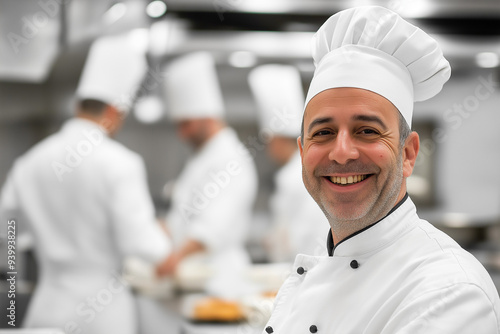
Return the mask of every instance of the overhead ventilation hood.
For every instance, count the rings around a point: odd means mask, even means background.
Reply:
[[[64,49],[77,47],[83,43],[87,44],[100,35],[118,33],[140,27],[147,27],[148,23],[145,13],[146,1],[140,0],[125,0],[121,1],[101,0],[24,0],[20,1],[12,0],[0,0],[0,81],[6,82],[42,83],[49,77],[53,65],[57,58]]]
[[[45,80],[58,53],[61,28],[61,7],[54,1],[4,1],[0,1],[0,81],[14,81],[38,83]]]

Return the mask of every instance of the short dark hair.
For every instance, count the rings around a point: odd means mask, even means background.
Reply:
[[[399,116],[399,130],[400,142],[400,146],[401,148],[404,147],[405,142],[408,137],[411,133],[412,132],[408,124],[405,119],[400,112],[398,112]]]
[[[401,149],[404,145],[406,140],[412,131],[411,130],[408,124],[405,119],[400,112],[398,112],[399,118],[399,125],[400,145]],[[304,114],[302,118],[301,131],[301,143],[303,146],[304,142]]]
[[[107,106],[107,104],[99,100],[93,99],[83,99],[79,101],[79,111],[85,113],[90,114],[96,116],[98,116],[102,114]]]

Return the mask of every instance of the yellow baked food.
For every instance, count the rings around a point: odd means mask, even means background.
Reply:
[[[195,320],[204,321],[240,321],[243,317],[243,310],[237,302],[223,300],[218,298],[212,297],[208,297],[199,301],[195,304],[194,309],[193,316]]]
[[[267,298],[275,298],[277,295],[277,291],[275,290],[273,291],[266,291],[262,293],[262,297]]]

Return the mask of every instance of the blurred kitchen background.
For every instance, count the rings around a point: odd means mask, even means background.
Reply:
[[[179,174],[190,152],[189,148],[177,138],[173,124],[169,120],[161,85],[164,78],[163,67],[174,57],[191,51],[206,50],[215,56],[229,124],[234,127],[243,143],[256,153],[255,160],[259,174],[259,193],[252,232],[247,243],[254,263],[266,262],[266,257],[260,242],[266,229],[269,197],[273,189],[273,174],[277,167],[270,162],[261,146],[254,143],[259,137],[256,106],[247,83],[248,72],[257,65],[268,63],[291,64],[300,69],[305,92],[314,71],[309,46],[312,35],[329,16],[340,10],[357,5],[378,4],[394,10],[436,38],[452,67],[452,77],[438,96],[415,106],[414,127],[421,136],[421,152],[414,174],[409,181],[409,191],[422,217],[444,230],[480,259],[500,286],[500,12],[500,0],[418,0],[356,1],[343,0],[167,0],[161,1],[139,0],[118,1],[100,0],[0,0],[0,184],[4,183],[7,172],[16,158],[41,139],[54,132],[74,111],[74,93],[91,42],[101,35],[137,30],[138,43],[148,43],[150,69],[141,94],[152,101],[149,108],[139,105],[132,111],[117,139],[128,147],[142,155],[146,162],[149,186],[159,217],[168,207],[166,184]],[[36,278],[36,271],[27,275],[26,282]]]

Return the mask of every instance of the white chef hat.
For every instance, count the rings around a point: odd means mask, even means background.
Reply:
[[[203,118],[223,118],[224,114],[224,107],[223,98],[218,79],[216,70],[215,61],[212,55],[208,52],[202,51],[191,53],[174,60],[166,69],[165,92],[171,118],[175,120]]]
[[[410,127],[414,101],[423,101],[436,95],[450,76],[451,68],[434,39],[390,10],[382,7],[374,6],[366,6],[348,9],[331,16],[316,33],[313,39],[313,57],[316,68],[306,99],[306,105],[317,94],[327,89],[341,87],[354,87],[372,91],[384,97],[395,105]]]
[[[272,64],[260,66],[252,70],[249,75],[248,80],[250,87],[259,109],[259,125],[261,129],[269,129],[275,135],[295,138],[299,136],[302,117],[302,112],[304,97],[300,74],[296,68],[290,65]]]
[[[132,33],[118,35],[101,37],[94,41],[91,47],[82,73],[80,79],[76,94],[79,99],[95,99],[116,107],[120,112],[127,113],[131,108],[134,100],[147,70],[147,62],[145,56],[146,51],[144,47],[137,44],[137,40],[133,38]]]

